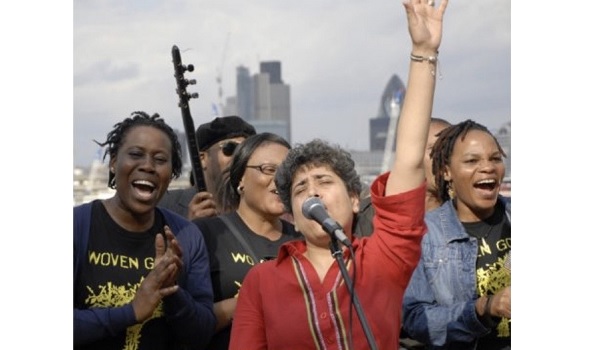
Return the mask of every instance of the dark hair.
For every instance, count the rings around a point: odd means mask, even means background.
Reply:
[[[93,141],[102,147],[107,146],[103,158],[103,162],[108,153],[110,159],[113,159],[117,154],[128,132],[135,127],[142,126],[150,126],[162,131],[169,137],[172,147],[172,170],[173,178],[177,178],[181,175],[182,167],[182,155],[181,147],[176,134],[171,127],[167,125],[163,119],[156,113],[151,116],[142,111],[135,111],[129,117],[114,125],[114,129],[107,134],[107,138],[105,142],[101,143],[94,140]],[[116,185],[114,175],[109,168],[109,173],[108,186],[114,189]]]
[[[502,155],[506,158],[506,155],[495,136],[484,126],[469,119],[448,127],[441,131],[438,138],[433,146],[430,156],[432,159],[432,169],[435,179],[438,200],[442,203],[450,199],[448,192],[449,184],[444,178],[445,167],[450,165],[450,160],[455,144],[459,138],[463,141],[469,131],[476,130],[482,131],[490,135],[494,140]]]
[[[302,167],[307,166],[317,167],[322,166],[328,167],[336,173],[344,182],[349,194],[359,196],[362,189],[360,178],[355,169],[355,164],[349,152],[336,145],[332,145],[322,140],[316,139],[304,144],[299,144],[288,153],[287,157],[278,169],[275,177],[275,181],[279,195],[287,211],[292,214],[291,197],[291,191],[294,174]]]
[[[254,152],[260,147],[266,144],[272,143],[281,145],[291,150],[291,145],[282,137],[272,133],[264,132],[247,137],[236,149],[229,166],[222,172],[223,180],[220,187],[221,209],[222,212],[230,211],[236,209],[240,200],[240,196],[237,189],[238,185],[244,174],[249,161]]]

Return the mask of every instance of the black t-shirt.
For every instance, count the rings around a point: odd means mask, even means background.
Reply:
[[[511,284],[510,270],[506,265],[508,254],[511,250],[511,224],[505,212],[504,206],[498,200],[493,216],[482,221],[463,224],[468,234],[478,239],[478,255],[476,265],[477,285],[478,296],[487,295],[493,295]],[[509,349],[511,340],[511,320],[506,318],[496,318],[498,323],[486,336],[479,338],[477,350]]]
[[[375,214],[374,208],[372,204],[371,197],[370,196],[364,198],[360,201],[358,214],[355,215],[355,219],[353,225],[353,232],[356,237],[366,237],[370,236],[373,232],[373,218]]]
[[[256,263],[253,257],[248,254],[246,248],[236,239],[234,235],[222,220],[218,217],[193,220],[202,232],[208,251],[210,262],[210,270],[214,295],[214,302],[236,297],[246,274]],[[291,223],[282,220],[282,235],[278,240],[272,241],[265,237],[257,234],[250,230],[237,213],[233,211],[224,215],[230,220],[254,252],[260,259],[276,257],[280,246],[284,243],[296,239],[301,239],[301,234],[296,231]],[[214,335],[208,349],[227,349],[229,345],[230,327],[227,327]]]
[[[129,232],[117,224],[110,216],[101,201],[97,201],[92,204],[92,213],[87,253],[87,257],[82,264],[77,285],[75,287],[75,308],[84,309],[104,307],[119,307],[127,304],[133,300],[135,293],[144,277],[153,269],[155,253],[155,237],[157,233],[162,233],[165,221],[162,214],[157,211],[154,225],[148,230],[144,232]],[[162,303],[160,304],[150,319],[141,324],[134,325],[114,336],[100,340],[88,345],[75,347],[75,349],[171,349],[169,330],[164,320]]]

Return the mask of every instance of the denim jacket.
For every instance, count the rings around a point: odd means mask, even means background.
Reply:
[[[403,328],[412,338],[429,345],[431,349],[475,349],[478,338],[491,331],[478,318],[475,308],[475,303],[478,297],[476,290],[476,263],[478,248],[477,239],[468,235],[460,221],[452,201],[446,201],[442,206],[426,214],[425,219],[428,230],[422,241],[422,253],[420,261],[414,272],[404,296],[403,305]],[[510,198],[500,196],[499,200],[504,204],[508,218],[510,219]]]

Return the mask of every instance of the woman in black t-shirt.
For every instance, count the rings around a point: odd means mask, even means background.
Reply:
[[[231,323],[235,309],[240,286],[247,272],[256,264],[275,257],[281,244],[300,237],[290,222],[282,219],[284,207],[277,193],[274,178],[277,167],[285,158],[290,148],[289,143],[279,136],[271,133],[261,133],[248,138],[238,146],[228,170],[223,189],[224,207],[230,209],[228,213],[217,217],[194,220],[203,233],[209,254],[211,275],[214,293],[214,311],[217,318],[216,332],[208,348],[213,349],[228,349]]]

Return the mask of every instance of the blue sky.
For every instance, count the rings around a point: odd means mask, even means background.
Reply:
[[[200,98],[191,100],[190,106],[195,126],[214,118],[212,104],[219,104],[217,77],[220,71],[224,98],[235,94],[236,67],[242,64],[257,74],[260,61],[281,60],[283,81],[291,86],[292,124],[292,142],[304,142],[316,137],[323,138],[351,149],[364,150],[369,149],[369,119],[376,116],[381,94],[392,75],[396,74],[406,83],[410,47],[402,1],[377,0],[369,2],[318,1],[306,0],[295,2],[273,1],[194,1],[185,0],[163,1],[82,1],[74,1],[73,42],[74,164],[88,166],[97,152],[93,139],[102,141],[113,125],[135,111],[157,112],[173,127],[183,129],[170,54],[172,44],[181,48],[183,62],[193,64],[196,70],[188,75],[199,82],[188,90],[200,93]],[[475,119],[494,130],[511,119],[511,59],[510,0],[480,0],[475,1],[450,1],[445,18],[443,43],[440,49],[440,67],[443,77],[437,84],[434,115],[455,122],[468,118]]]

